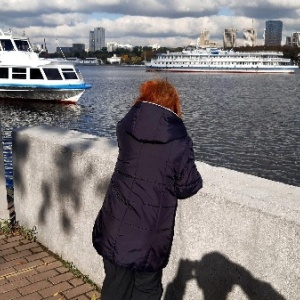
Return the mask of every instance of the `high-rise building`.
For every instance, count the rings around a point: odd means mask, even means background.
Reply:
[[[98,28],[94,28],[94,30],[89,32],[89,51],[94,52],[100,50],[102,50],[103,47],[105,47],[105,29],[102,27],[96,27]]]
[[[266,20],[265,39],[265,46],[279,46],[281,45],[282,35],[283,24],[282,21],[278,20],[268,20],[267,22]]]
[[[251,28],[244,28],[243,30],[244,46],[252,46],[250,47],[256,46],[257,42],[257,33],[255,29]]]
[[[74,52],[81,52],[85,51],[85,44],[79,43],[75,43],[72,45],[73,51]]]
[[[300,47],[300,32],[292,32],[291,37],[291,45],[293,46]]]
[[[201,31],[200,34],[199,38],[197,40],[197,47],[199,47],[204,48],[209,46],[210,42],[210,32],[207,30],[203,30],[205,31]]]
[[[237,30],[232,28],[229,28],[225,29],[223,37],[223,47],[226,48],[231,48],[236,47],[236,40]]]
[[[291,36],[287,36],[286,39],[286,44],[284,45],[296,47],[300,47],[300,32],[293,32],[292,31]]]

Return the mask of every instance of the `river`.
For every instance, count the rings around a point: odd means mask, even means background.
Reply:
[[[96,66],[82,66],[80,69],[87,83],[93,84],[92,89],[86,91],[76,106],[55,103],[0,101],[0,107],[7,186],[13,186],[13,174],[11,158],[11,130],[16,127],[44,124],[48,124],[115,139],[116,124],[129,109],[133,101],[138,95],[138,88],[143,81],[154,78],[165,78],[175,85],[182,101],[183,119],[193,140],[196,159],[213,165],[227,168],[296,186],[300,186],[300,94],[299,90],[300,74],[231,74],[149,73],[142,67]]]

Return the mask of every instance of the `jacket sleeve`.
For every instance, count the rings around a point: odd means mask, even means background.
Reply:
[[[180,151],[180,158],[177,165],[177,174],[175,177],[175,189],[176,195],[178,199],[183,199],[188,198],[192,196],[198,192],[202,187],[202,178],[196,167],[195,162],[194,155],[192,139],[188,138],[188,141],[183,148],[183,151]]]

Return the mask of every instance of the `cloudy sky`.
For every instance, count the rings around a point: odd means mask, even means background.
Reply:
[[[57,46],[70,46],[74,43],[84,43],[88,48],[88,41],[89,31],[97,27],[104,27],[106,31],[106,42],[118,42],[122,44],[145,46],[156,44],[169,47],[184,46],[195,43],[201,31],[206,29],[210,31],[210,40],[217,42],[221,47],[224,28],[234,28],[238,30],[238,45],[242,45],[242,30],[253,26],[258,31],[258,44],[263,44],[263,34],[266,20],[275,20],[279,19],[283,21],[283,41],[294,31],[300,31],[300,0],[254,0],[250,1],[230,0],[86,0],[1,0],[0,27],[3,31],[10,29],[16,34],[20,35],[24,32],[34,44],[42,44],[45,38],[49,52],[54,52]]]

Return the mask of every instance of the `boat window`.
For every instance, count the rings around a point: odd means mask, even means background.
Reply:
[[[20,40],[14,39],[14,41],[16,45],[18,50],[21,51],[26,51],[30,48],[29,47],[27,40]]]
[[[12,40],[1,40],[1,45],[3,50],[6,51],[10,51],[14,50],[14,47],[11,41]]]
[[[38,68],[31,68],[30,71],[30,79],[43,79],[43,76],[40,69]]]
[[[48,80],[62,80],[62,78],[58,70],[59,69],[49,68],[43,68],[43,70]]]
[[[15,79],[26,79],[26,68],[12,68],[12,78]]]
[[[63,73],[65,79],[68,80],[74,79],[78,79],[76,74],[75,71],[71,68],[69,69],[62,69],[62,73]]]
[[[8,68],[0,68],[0,78],[8,78]]]

